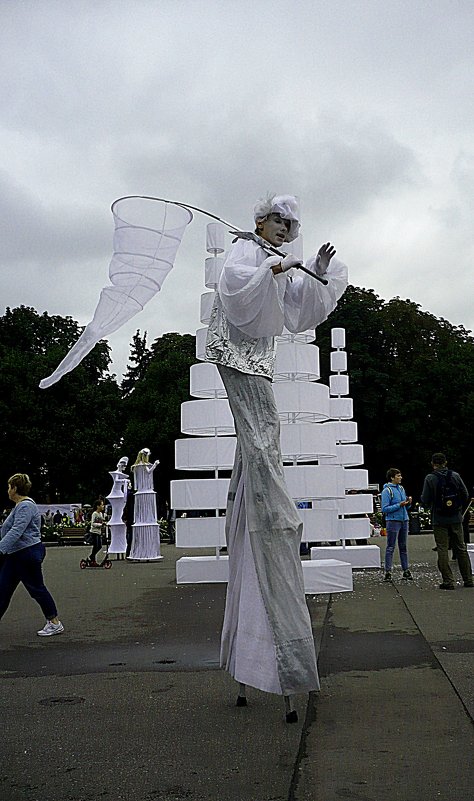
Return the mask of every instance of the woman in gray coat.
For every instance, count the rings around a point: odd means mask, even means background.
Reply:
[[[39,511],[35,503],[28,495],[31,488],[31,483],[27,474],[15,473],[8,481],[8,496],[15,506],[3,524],[0,533],[0,620],[8,607],[15,590],[21,581],[31,597],[35,599],[40,606],[46,619],[45,626],[36,633],[40,636],[50,636],[61,633],[65,630],[59,619],[55,602],[44,583],[42,572],[42,563],[45,557],[45,547],[41,540],[41,519]]]

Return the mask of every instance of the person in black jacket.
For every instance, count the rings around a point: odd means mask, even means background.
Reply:
[[[425,477],[421,500],[422,505],[431,510],[432,516],[433,531],[436,543],[438,556],[438,567],[442,576],[441,590],[455,590],[455,579],[449,561],[448,551],[450,538],[456,550],[458,563],[465,587],[474,587],[471,564],[463,534],[462,519],[463,512],[469,502],[469,496],[466,486],[457,472],[448,470],[446,456],[439,452],[432,455],[432,462],[433,472]],[[452,498],[443,501],[443,486],[451,486],[455,492]]]

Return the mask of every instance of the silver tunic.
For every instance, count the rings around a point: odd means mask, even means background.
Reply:
[[[229,322],[225,314],[218,292],[216,292],[214,303],[211,313],[206,342],[206,361],[221,364],[247,374],[260,375],[272,379],[273,375],[275,356],[275,346],[274,337],[250,338]]]

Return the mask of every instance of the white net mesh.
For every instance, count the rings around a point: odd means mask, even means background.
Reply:
[[[109,268],[110,285],[103,288],[92,320],[87,326],[78,340],[52,374],[40,382],[40,388],[46,388],[57,382],[67,373],[73,370],[100,340],[114,332],[141,310],[160,289],[173,264],[186,227],[193,218],[191,211],[183,206],[154,198],[136,196],[121,198],[112,205],[115,228],[113,243],[114,251]]]

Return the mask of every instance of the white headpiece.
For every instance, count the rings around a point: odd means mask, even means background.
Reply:
[[[298,217],[298,205],[296,197],[288,195],[282,195],[280,196],[267,196],[266,199],[258,201],[254,208],[254,221],[263,220],[271,213],[275,213],[280,214],[283,219],[290,221],[290,228],[284,241],[291,242],[296,239],[299,233],[300,225]]]

